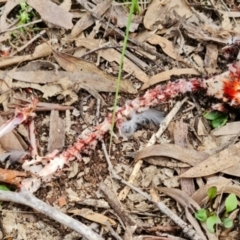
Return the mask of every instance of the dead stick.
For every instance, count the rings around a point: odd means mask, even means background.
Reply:
[[[77,232],[83,236],[87,239],[92,240],[103,240],[103,238],[99,235],[90,229],[89,227],[78,221],[65,214],[37,198],[28,191],[24,190],[25,191],[18,192],[4,191],[0,190],[0,200],[3,201],[15,202],[16,203],[25,205],[30,207],[41,213],[42,213],[51,218],[64,225]]]

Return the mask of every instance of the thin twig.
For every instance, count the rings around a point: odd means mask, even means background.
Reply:
[[[111,233],[114,238],[118,240],[122,240],[122,239],[114,230],[109,223],[110,222],[105,222],[105,226],[106,225],[108,229]]]
[[[42,36],[42,35],[46,33],[46,30],[41,31],[39,34],[38,34],[35,36],[29,41],[24,45],[16,50],[16,51],[11,54],[11,58],[13,56],[24,49],[32,43],[37,39]]]
[[[103,238],[99,235],[93,231],[87,226],[80,222],[63,213],[59,210],[53,207],[37,198],[28,191],[15,192],[7,191],[0,190],[0,200],[3,201],[7,201],[16,203],[28,206],[49,217],[77,232],[82,235],[86,238],[90,240],[103,240]]]
[[[38,20],[33,21],[19,26],[7,29],[0,32],[0,34],[7,32],[13,31],[18,29],[27,27],[27,26],[42,22],[42,19],[38,19]]]

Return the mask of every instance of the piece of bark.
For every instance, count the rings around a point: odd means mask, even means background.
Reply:
[[[53,110],[52,109],[50,116],[50,125],[49,136],[48,147],[48,151],[51,152],[56,149],[62,149],[64,145],[65,141],[64,122],[59,116],[59,111]]]
[[[184,148],[188,148],[189,145],[187,136],[188,132],[188,126],[186,123],[185,124],[181,118],[181,121],[177,121],[175,124],[173,132],[173,135],[175,144],[179,146]],[[182,178],[180,181],[181,189],[190,196],[196,191],[195,188],[193,178],[189,178],[187,179]],[[180,171],[181,174],[190,168],[181,168]]]

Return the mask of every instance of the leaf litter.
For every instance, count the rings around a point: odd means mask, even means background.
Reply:
[[[238,184],[240,168],[239,160],[238,125],[239,115],[237,98],[231,101],[232,91],[237,85],[226,86],[227,94],[221,92],[222,82],[235,77],[238,70],[237,61],[240,11],[236,3],[217,1],[207,1],[205,5],[200,1],[154,1],[146,3],[139,3],[140,14],[135,13],[130,29],[130,37],[123,66],[123,77],[120,88],[118,118],[116,125],[114,141],[109,157],[113,165],[112,171],[106,160],[106,155],[98,142],[90,140],[91,132],[96,131],[96,126],[111,115],[116,82],[124,32],[129,11],[128,5],[120,2],[102,1],[25,1],[32,9],[31,20],[23,26],[18,25],[19,4],[23,1],[0,1],[0,49],[1,125],[14,115],[14,108],[27,109],[33,98],[38,98],[39,102],[36,106],[34,119],[36,123],[36,131],[31,125],[32,119],[17,128],[0,139],[1,151],[1,181],[10,186],[12,191],[19,187],[16,200],[25,196],[21,187],[28,179],[33,184],[39,184],[35,196],[64,213],[77,217],[78,221],[84,223],[83,229],[73,228],[70,224],[65,232],[62,221],[47,224],[39,214],[27,213],[33,217],[31,228],[24,225],[26,216],[20,212],[23,208],[18,204],[16,208],[3,203],[2,235],[10,236],[14,239],[46,239],[81,239],[80,234],[89,239],[101,239],[99,234],[95,235],[90,228],[84,228],[90,225],[98,233],[102,232],[104,238],[146,239],[150,237],[166,237],[165,231],[153,232],[151,236],[146,234],[152,228],[173,228],[170,219],[183,230],[168,232],[168,239],[181,236],[187,239],[219,239],[226,238],[226,230],[218,225],[218,235],[211,235],[202,223],[198,223],[193,216],[193,212],[207,203],[207,190],[214,185],[222,201],[218,203],[219,208],[228,192],[240,197]],[[83,137],[87,135],[91,147],[78,154],[82,159],[66,162],[60,167],[55,168],[54,177],[47,181],[41,182],[38,176],[44,164],[49,167],[56,162],[57,157],[78,140],[78,145]],[[215,108],[226,110],[230,117],[225,126],[212,130],[210,123],[202,118],[204,112]],[[185,85],[185,91],[173,92],[187,79],[193,84],[208,83],[202,89],[190,94],[176,107],[190,89],[190,85]],[[154,197],[153,187],[161,197],[157,202],[146,200],[146,195],[127,188],[121,178]],[[179,215],[184,212],[181,218],[189,224],[190,230],[188,235],[182,222],[163,209],[166,205]],[[236,239],[239,233],[237,213],[233,216],[234,226],[229,233],[229,239]],[[134,124],[134,133],[122,139],[121,125]],[[33,151],[38,155],[27,172],[22,169],[33,155]],[[8,210],[18,215],[17,224],[9,221],[13,217]],[[152,88],[155,84],[170,81],[166,87]],[[158,123],[154,116],[166,116],[160,123],[160,128],[157,132]],[[109,134],[99,137],[108,145]],[[47,230],[44,234],[36,225],[40,224]],[[159,209],[168,213],[166,217],[159,214]],[[100,130],[109,129],[107,121]],[[102,200],[109,204],[107,208],[102,206]],[[157,100],[158,96],[164,96],[163,100]],[[33,167],[36,172],[35,176],[31,171]],[[115,171],[119,178],[113,178]],[[52,219],[52,214],[44,213]],[[30,206],[39,211],[39,207]],[[157,109],[148,110],[149,106]],[[154,101],[154,90],[157,94]],[[121,206],[120,212],[116,206]],[[229,103],[230,107],[222,104]],[[165,205],[159,207],[163,201]],[[85,206],[80,207],[78,202]]]

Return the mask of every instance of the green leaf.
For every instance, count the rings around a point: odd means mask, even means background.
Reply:
[[[23,1],[19,3],[22,11],[25,11],[27,7],[27,5],[25,1]]]
[[[9,191],[11,190],[7,187],[8,186],[3,185],[0,185],[0,190]]]
[[[222,219],[223,224],[225,228],[232,228],[233,226],[233,221],[232,220],[228,218],[223,218],[225,219]]]
[[[237,198],[235,194],[231,193],[226,199],[225,201],[226,213],[228,213],[236,209],[238,204],[238,202]]]
[[[25,23],[24,24],[30,21],[30,18],[28,13],[27,12],[24,12],[20,13],[20,15],[18,17],[21,23]]]
[[[210,200],[214,199],[217,195],[217,188],[218,187],[214,186],[210,188],[209,187],[207,194]]]
[[[223,126],[227,123],[228,119],[228,115],[225,115],[212,121],[212,123],[211,123],[213,128],[217,128]]]
[[[210,233],[214,233],[215,231],[214,227],[216,223],[217,224],[220,224],[221,222],[220,218],[218,216],[214,215],[210,217],[209,217],[206,222],[207,228]]]
[[[206,221],[208,216],[207,215],[207,211],[204,209],[200,209],[196,212],[195,213],[195,218],[202,222],[205,222]]]
[[[203,117],[204,116],[207,120],[214,120],[220,118],[224,115],[227,115],[223,113],[218,111],[211,111],[209,112],[204,113]]]

